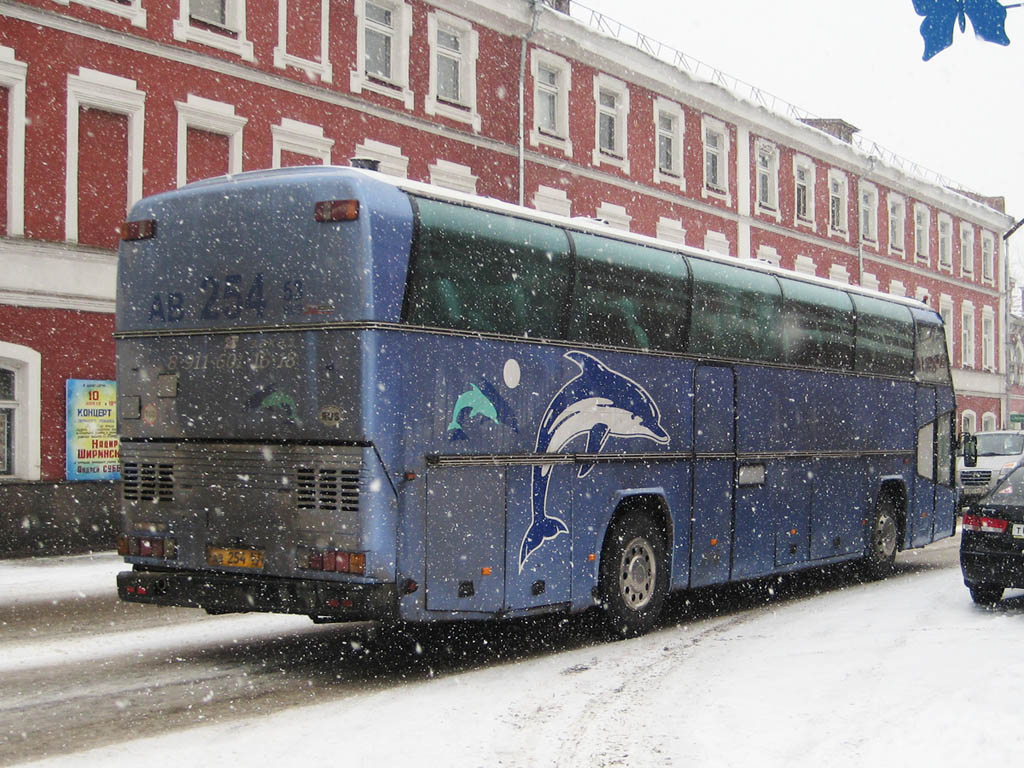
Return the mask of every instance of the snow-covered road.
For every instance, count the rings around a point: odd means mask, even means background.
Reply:
[[[642,639],[598,643],[580,622],[546,621],[421,635],[421,655],[399,637],[376,636],[364,626],[313,626],[304,618],[265,616],[207,617],[200,612],[113,603],[112,578],[121,565],[110,556],[54,561],[0,561],[0,765],[45,758],[43,765],[155,766],[212,763],[306,764],[549,767],[649,766],[1006,765],[1024,756],[1024,738],[1017,714],[1024,669],[1024,598],[1013,592],[995,611],[977,609],[960,581],[955,539],[900,556],[898,574],[882,583],[859,584],[841,573],[786,580],[769,596],[769,585],[705,591],[674,603],[664,627]],[[77,575],[74,590],[59,586],[69,572]]]

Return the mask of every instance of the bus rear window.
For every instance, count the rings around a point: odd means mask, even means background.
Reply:
[[[631,348],[682,351],[689,310],[689,288],[688,269],[683,255],[576,232],[573,236],[576,251],[578,275],[573,301],[571,335],[574,341]]]
[[[418,226],[414,241],[406,298],[405,319],[409,324],[537,338],[565,338],[564,319],[573,274],[565,232],[555,227],[482,210],[415,197]]]

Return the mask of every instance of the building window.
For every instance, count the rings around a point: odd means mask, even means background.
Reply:
[[[0,479],[40,480],[41,355],[29,347],[0,341]]]
[[[627,121],[629,110],[629,92],[625,83],[603,74],[597,74],[594,83],[594,94],[596,113],[595,149],[593,155],[593,162],[596,167],[603,163],[615,166],[629,174],[628,154]]]
[[[478,177],[472,173],[472,169],[466,165],[440,159],[428,167],[429,173],[429,183],[468,194],[476,194],[476,188]]]
[[[0,184],[6,184],[6,219],[0,218],[0,234],[19,237],[24,235],[25,160],[27,71],[27,64],[17,61],[13,48],[0,45],[0,109],[6,107],[7,119],[6,124],[5,167],[0,167]]]
[[[282,118],[280,125],[272,125],[272,167],[276,168],[300,165],[323,164],[330,164],[334,141],[324,136],[322,127]]]
[[[973,226],[962,221],[960,234],[961,236],[961,276],[973,276],[974,254],[974,245],[975,239]]]
[[[938,223],[939,268],[952,272],[952,237],[953,227],[951,218],[944,214],[939,214]]]
[[[758,210],[774,215],[778,219],[778,183],[779,151],[775,145],[767,141],[759,140],[756,143],[756,195]]]
[[[175,102],[178,114],[177,159],[177,183],[178,187],[216,172],[239,173],[242,169],[242,135],[247,119],[236,115],[233,105],[188,94],[186,102]],[[216,145],[218,136],[225,145],[222,153],[214,147],[219,157],[213,158],[209,153],[202,150],[203,145]],[[192,154],[190,144],[194,141],[196,145]],[[211,163],[216,163],[216,171]]]
[[[804,156],[797,156],[794,161],[794,178],[795,182],[794,193],[796,223],[813,227],[815,214],[814,199],[815,173],[813,161]]]
[[[355,156],[375,160],[379,163],[379,172],[402,178],[408,178],[408,166],[409,158],[403,154],[400,147],[371,139],[367,139],[363,143],[356,145]]]
[[[974,368],[974,343],[975,333],[974,314],[973,303],[964,301],[961,313],[961,361],[964,368]]]
[[[982,431],[993,431],[997,429],[997,422],[995,414],[987,411],[982,417]]]
[[[128,19],[133,26],[145,28],[147,17],[146,12],[142,5],[142,0],[53,0],[59,4],[67,6],[72,2],[79,5],[103,11],[122,18]]]
[[[356,0],[355,7],[357,34],[356,68],[350,74],[350,88],[354,92],[370,91],[401,101],[405,109],[413,109],[414,95],[409,86],[409,50],[412,27],[410,6],[398,0]]]
[[[961,431],[964,433],[974,433],[976,430],[976,415],[974,411],[966,410],[962,413],[961,420]]]
[[[684,117],[682,109],[679,105],[657,97],[654,103],[654,112],[656,143],[655,149],[656,155],[654,177],[655,183],[670,183],[685,191],[685,180],[682,160],[684,128]]]
[[[567,60],[544,51],[534,49],[531,53],[531,72],[534,83],[534,115],[530,141],[535,147],[542,144],[558,148],[568,157],[572,157],[572,145],[569,138],[568,119],[569,94],[571,90],[571,67]]]
[[[981,236],[982,264],[982,281],[990,284],[994,282],[995,264],[995,241],[993,236],[989,233],[983,231]]]
[[[179,0],[179,16],[174,20],[172,29],[174,40],[197,43],[230,52],[247,61],[255,61],[253,45],[246,37],[246,0]]]
[[[930,211],[923,205],[917,204],[914,208],[914,226],[915,260],[927,262],[930,256]]]
[[[730,248],[727,236],[723,233],[711,230],[709,230],[705,233],[704,244],[704,249],[710,252],[728,256],[730,255]]]
[[[656,237],[665,241],[681,245],[685,245],[686,239],[686,232],[681,221],[676,219],[672,219],[665,217],[660,217],[656,226]]]
[[[702,130],[704,165],[704,180],[703,195],[725,199],[728,203],[728,159],[729,155],[728,136],[724,122],[705,116],[702,120]]]
[[[995,322],[994,311],[989,307],[983,307],[982,312],[982,343],[983,347],[982,358],[982,366],[985,371],[995,371]]]
[[[860,218],[860,235],[862,241],[871,244],[877,244],[878,238],[878,193],[875,186],[863,180],[860,184],[859,208]]]
[[[571,204],[565,191],[561,189],[539,185],[533,199],[533,206],[536,210],[566,217],[571,216]]]
[[[595,218],[601,221],[606,222],[609,227],[626,232],[630,231],[630,226],[632,218],[628,213],[625,207],[617,204],[602,202],[598,206],[595,212]]]
[[[953,361],[953,306],[952,297],[947,294],[941,294],[939,302],[939,313],[943,321],[947,350],[947,355],[949,360]]]
[[[845,174],[832,168],[829,172],[829,220],[830,234],[847,237],[848,229],[847,209],[848,205],[848,182]]]
[[[480,131],[481,121],[477,108],[476,67],[478,52],[478,34],[470,22],[438,10],[428,15],[428,37],[430,48],[430,84],[425,106],[427,114],[437,115],[472,125],[474,131]]]
[[[902,197],[890,193],[888,197],[889,225],[889,249],[890,253],[903,256],[905,252],[905,236],[906,204]]]
[[[333,78],[333,69],[329,59],[328,44],[330,37],[328,0],[319,0],[319,13],[313,14],[317,0],[278,0],[278,43],[274,50],[274,66],[281,69],[291,67],[301,70],[310,78],[317,74],[323,82],[330,83]],[[302,47],[299,53],[288,51],[288,38],[291,31],[294,45]]]

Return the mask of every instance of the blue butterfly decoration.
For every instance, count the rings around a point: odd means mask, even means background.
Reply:
[[[996,0],[913,0],[914,9],[918,15],[926,17],[919,28],[925,43],[924,60],[928,60],[939,52],[950,46],[952,42],[954,24],[958,22],[961,32],[965,31],[966,25],[965,16],[970,19],[973,28],[977,36],[987,41],[1007,46],[1010,42],[1005,32],[1006,8],[1015,6],[1003,6]]]

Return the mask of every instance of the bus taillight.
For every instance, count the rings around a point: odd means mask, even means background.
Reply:
[[[330,200],[317,202],[315,206],[315,218],[317,222],[329,222],[350,221],[357,220],[359,213],[359,201],[354,199],[347,200]]]
[[[156,220],[146,220],[126,221],[121,224],[120,231],[121,240],[126,241],[135,241],[155,237],[156,231]]]
[[[365,574],[366,557],[365,553],[349,552],[337,550],[321,550],[299,547],[296,554],[297,564],[300,569],[361,575]]]

